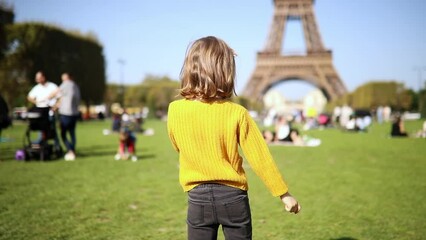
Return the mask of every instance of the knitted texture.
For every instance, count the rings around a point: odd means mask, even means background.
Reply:
[[[202,183],[218,183],[248,191],[248,186],[245,172],[242,166],[243,160],[239,153],[239,146],[252,169],[260,178],[274,196],[279,196],[287,192],[288,188],[281,175],[257,126],[245,108],[229,101],[219,101],[208,103],[186,99],[174,101],[170,104],[168,112],[168,134],[174,148],[179,154],[179,179],[184,191],[188,191]]]

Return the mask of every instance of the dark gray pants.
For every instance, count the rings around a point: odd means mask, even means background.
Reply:
[[[243,240],[252,239],[252,234],[251,215],[248,196],[246,191],[231,187],[219,184],[202,184],[189,191],[188,196],[188,213],[187,217],[188,235],[188,240],[216,240],[219,225],[221,225],[226,240]]]

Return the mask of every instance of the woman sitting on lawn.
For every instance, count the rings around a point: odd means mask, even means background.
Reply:
[[[263,136],[267,143],[278,142],[285,142],[292,143],[299,146],[304,145],[303,139],[301,138],[297,129],[292,128],[284,116],[279,116],[276,123],[275,128],[275,132],[265,131],[263,131]]]
[[[405,127],[403,122],[400,116],[396,116],[394,119],[391,129],[391,136],[394,137],[407,137],[408,135],[405,130]]]

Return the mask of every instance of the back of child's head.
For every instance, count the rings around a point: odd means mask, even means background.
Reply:
[[[120,128],[119,137],[120,141],[124,141],[127,140],[131,133],[132,132],[130,127],[128,126],[123,126]]]
[[[119,136],[119,140],[122,141],[126,141],[128,139],[129,135],[129,134],[128,132],[120,131]]]
[[[235,74],[235,62],[234,58],[235,54],[233,50],[222,40],[212,36],[208,36],[197,40],[191,45],[187,51],[183,66],[180,73],[181,83],[181,87],[180,94],[187,99],[196,99],[206,101],[222,100],[231,98],[235,90],[234,84]]]

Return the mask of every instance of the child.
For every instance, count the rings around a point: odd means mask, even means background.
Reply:
[[[245,156],[254,171],[262,180],[274,196],[280,197],[287,211],[295,213],[300,212],[300,205],[291,195],[277,168],[258,128],[246,109],[230,101],[234,92],[235,64],[234,57],[235,53],[225,42],[217,38],[209,36],[195,41],[188,50],[181,72],[181,85],[180,94],[185,98],[172,102],[169,107],[168,122],[168,134],[174,148],[179,154],[180,168],[179,180],[184,191],[188,192],[188,210],[187,215],[188,239],[216,239],[219,225],[221,225],[226,239],[252,239],[252,228],[250,208],[247,192],[248,188],[245,172],[242,166],[243,159],[238,152],[238,146],[241,146]]]
[[[135,146],[136,138],[131,130],[131,123],[128,118],[129,118],[127,114],[123,114],[122,119],[122,125],[119,135],[119,140],[120,142],[118,152],[115,156],[115,160],[126,160],[130,157],[132,161],[137,161],[137,157],[135,154]]]

